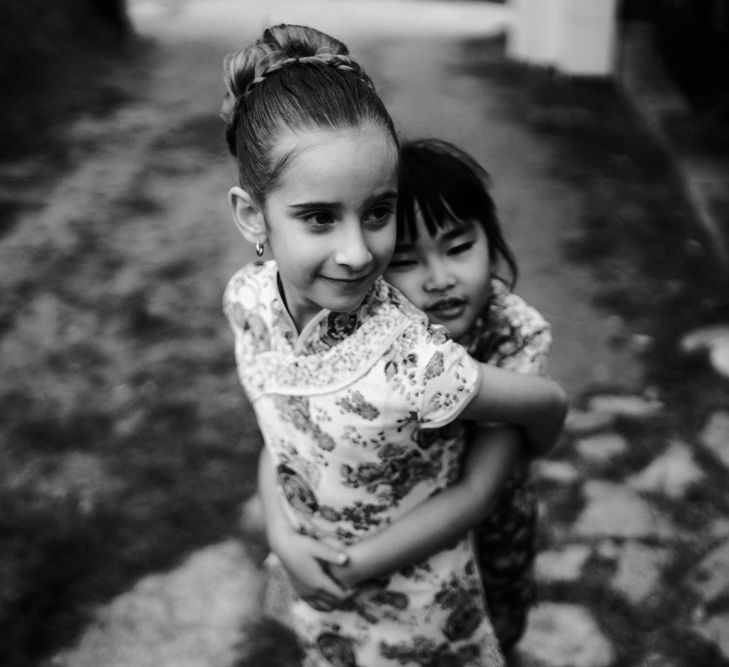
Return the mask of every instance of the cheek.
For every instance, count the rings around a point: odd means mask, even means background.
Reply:
[[[388,264],[394,252],[396,241],[396,230],[394,225],[390,225],[372,237],[369,242],[370,252],[377,257],[380,263]]]
[[[419,298],[422,294],[421,285],[422,287],[422,280],[418,275],[418,271],[413,271],[405,273],[397,272],[385,272],[385,277],[388,282],[405,294],[406,297],[416,305],[420,305]]]

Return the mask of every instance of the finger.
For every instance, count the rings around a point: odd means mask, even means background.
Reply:
[[[317,595],[319,598],[328,600],[337,605],[344,601],[349,596],[349,592],[341,586],[333,579],[326,575],[325,574],[318,583],[317,590]]]
[[[336,606],[329,601],[318,597],[313,598],[305,598],[304,601],[317,611],[332,611]]]
[[[345,552],[338,548],[331,546],[325,542],[321,541],[317,541],[312,546],[312,555],[319,560],[338,565],[345,565],[348,561],[348,556]]]

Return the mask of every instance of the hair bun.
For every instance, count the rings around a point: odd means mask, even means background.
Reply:
[[[321,31],[305,26],[286,24],[280,24],[266,29],[261,37],[252,45],[229,54],[225,57],[223,66],[226,91],[220,112],[226,125],[226,138],[231,154],[237,155],[234,137],[241,101],[255,85],[263,81],[270,74],[291,63],[321,63],[340,69],[351,70],[370,87],[374,90],[374,84],[358,63],[352,58],[346,45],[337,39]]]
[[[221,114],[226,125],[226,137],[231,154],[236,155],[235,142],[233,136],[239,110],[240,99],[256,84],[262,81],[269,74],[292,62],[308,62],[317,60],[338,67],[344,67],[355,70],[364,77],[362,70],[349,56],[349,51],[345,44],[324,32],[305,26],[285,24],[280,24],[266,29],[261,37],[252,45],[229,54],[225,57],[223,65],[226,90],[221,109]]]
[[[304,26],[282,24],[266,29],[261,37],[253,45],[226,55],[224,62],[224,78],[229,93],[235,98],[243,95],[248,87],[257,79],[265,78],[266,75],[281,68],[285,63],[310,59],[330,60],[340,56],[346,58],[348,65],[350,60],[348,48],[340,41],[320,31]]]

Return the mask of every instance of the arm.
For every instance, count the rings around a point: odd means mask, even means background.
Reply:
[[[265,520],[267,538],[270,547],[280,559],[289,576],[294,587],[299,595],[317,609],[337,607],[348,597],[349,593],[327,575],[325,570],[326,564],[346,561],[347,555],[340,550],[331,547],[325,543],[300,533],[292,527],[284,512],[276,485],[275,472],[270,460],[270,454],[265,447],[259,457],[258,482]]]
[[[477,392],[461,414],[461,418],[478,422],[500,422],[521,426],[531,447],[529,452],[533,455],[544,455],[554,446],[561,432],[567,412],[567,400],[566,395],[559,385],[550,379],[508,371],[481,362],[481,378]]]
[[[403,566],[420,562],[431,555],[450,546],[489,514],[497,501],[504,483],[521,457],[522,434],[514,427],[496,426],[477,429],[464,464],[464,475],[459,482],[426,500],[374,535],[350,547],[348,551],[349,560],[343,565],[334,564],[329,566],[330,573],[344,586],[350,587],[372,578],[386,575]]]

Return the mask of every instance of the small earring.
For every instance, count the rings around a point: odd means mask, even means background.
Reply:
[[[264,254],[264,246],[263,242],[259,241],[255,243],[255,251],[257,256],[260,257]]]

